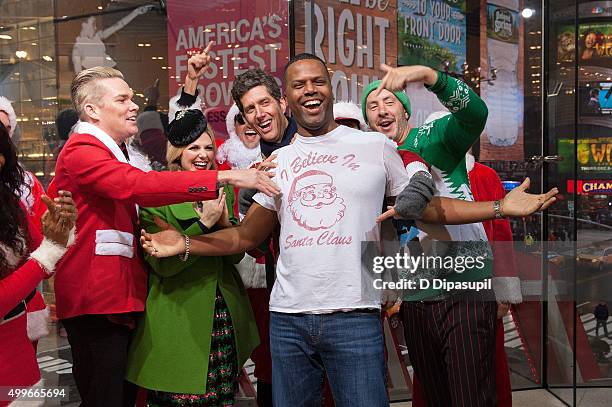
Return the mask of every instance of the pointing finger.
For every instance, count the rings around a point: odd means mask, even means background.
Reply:
[[[208,54],[210,52],[211,48],[214,43],[215,42],[211,40],[203,51],[204,54]]]

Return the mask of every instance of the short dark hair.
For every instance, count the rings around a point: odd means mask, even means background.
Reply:
[[[231,93],[234,100],[241,113],[244,113],[244,108],[241,102],[241,97],[254,87],[261,86],[265,86],[271,96],[279,102],[281,98],[281,91],[275,79],[268,73],[260,69],[250,69],[238,76],[233,85]]]
[[[287,72],[290,66],[295,63],[299,61],[306,60],[315,60],[319,62],[323,66],[329,80],[331,81],[326,63],[319,57],[313,54],[309,53],[300,53],[291,58],[285,67],[284,71],[284,75],[283,77],[286,84],[287,80]]]

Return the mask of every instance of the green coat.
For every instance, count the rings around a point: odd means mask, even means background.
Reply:
[[[149,279],[149,292],[144,313],[137,326],[129,352],[126,379],[146,389],[178,393],[203,394],[206,388],[213,318],[217,286],[219,288],[229,308],[234,328],[239,368],[243,365],[259,341],[259,337],[250,303],[239,275],[233,264],[237,263],[243,256],[212,257],[191,255],[185,263],[176,256],[162,259],[145,256],[152,269]],[[199,218],[191,203],[182,203],[163,207],[141,209],[141,224],[149,232],[159,231],[152,218],[156,216],[169,223],[183,233],[192,236],[204,233],[197,222]],[[227,204],[233,219],[234,194],[231,188],[226,188]]]

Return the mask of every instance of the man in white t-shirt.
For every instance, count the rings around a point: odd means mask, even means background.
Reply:
[[[381,293],[374,289],[372,272],[362,264],[362,241],[380,241],[380,229],[376,219],[382,210],[384,198],[398,196],[408,184],[408,176],[393,143],[380,133],[363,132],[334,123],[331,82],[324,62],[314,55],[300,54],[289,62],[285,70],[286,98],[299,128],[294,143],[278,149],[274,180],[282,194],[272,200],[259,193],[240,226],[189,239],[164,225],[165,230],[154,235],[145,233],[141,241],[146,252],[159,258],[178,254],[223,255],[242,252],[258,245],[280,224],[280,254],[276,270],[277,276],[270,299],[270,339],[273,367],[273,404],[280,406],[308,406],[320,403],[324,371],[328,377],[336,406],[378,407],[389,405],[385,383],[384,348],[380,317]],[[427,208],[423,218],[430,222],[466,221],[465,214],[475,214],[466,207],[473,205],[482,218],[494,216],[490,208],[460,201],[465,210],[446,212],[443,198]]]

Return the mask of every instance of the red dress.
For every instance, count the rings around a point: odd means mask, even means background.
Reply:
[[[0,373],[0,386],[18,386],[29,387],[40,381],[40,373],[37,362],[34,348],[27,335],[27,320],[25,312],[6,321],[0,320]],[[28,251],[16,268],[11,274],[0,280],[0,317],[6,315],[34,290],[39,283],[48,276],[42,267],[35,260],[29,259],[30,252],[40,244],[40,236],[28,219]],[[0,406],[6,406],[10,402],[0,401]]]

